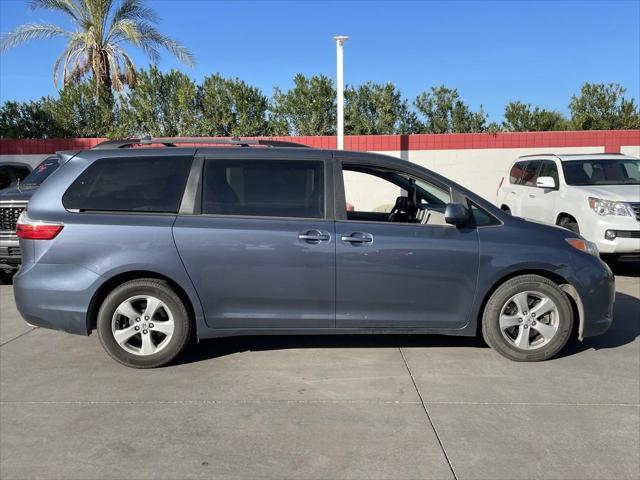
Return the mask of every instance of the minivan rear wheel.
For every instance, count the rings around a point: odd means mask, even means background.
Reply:
[[[485,307],[482,322],[482,328],[484,339],[492,348],[505,357],[517,361],[538,361],[550,359],[565,346],[571,335],[573,324],[573,310],[566,295],[553,281],[538,275],[523,275],[510,279],[500,286],[490,297]]]
[[[137,368],[153,368],[167,364],[183,351],[189,340],[192,326],[186,307],[179,297],[165,281],[154,279],[141,279],[125,282],[107,295],[98,312],[97,325],[98,336],[107,353],[115,360],[127,366]]]

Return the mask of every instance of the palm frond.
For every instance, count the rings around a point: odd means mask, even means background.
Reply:
[[[155,48],[159,47],[165,49],[171,53],[180,61],[184,64],[190,67],[195,64],[195,60],[193,54],[185,47],[173,39],[160,33],[155,27],[147,23],[139,22],[138,26],[138,30],[140,33],[140,45],[142,49],[146,48],[142,45],[147,44]]]
[[[30,10],[42,9],[61,12],[70,16],[74,22],[80,25],[85,25],[87,18],[86,8],[81,8],[84,6],[84,2],[79,3],[73,0],[30,0],[29,5]]]
[[[152,23],[157,23],[158,19],[157,15],[153,10],[145,6],[141,0],[124,0],[115,12],[112,18],[111,25],[112,27],[122,20],[146,21]]]
[[[42,39],[48,39],[63,36],[70,36],[72,33],[53,24],[48,24],[28,23],[15,28],[15,29],[2,35],[0,42],[0,52],[6,51],[8,49],[31,40]]]
[[[64,51],[59,55],[54,63],[53,71],[54,77],[54,84],[57,88],[58,84],[58,77],[61,64],[63,67],[63,82],[67,83],[66,82],[67,72],[67,68],[69,60],[73,53],[77,50],[81,50],[83,47],[81,46],[83,42],[82,36],[80,34],[76,34],[70,41]]]

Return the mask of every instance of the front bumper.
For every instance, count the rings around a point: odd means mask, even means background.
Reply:
[[[580,232],[586,239],[596,243],[600,252],[606,254],[632,254],[636,253],[640,254],[640,223],[635,218],[615,216],[606,216],[604,217],[593,214],[597,217],[594,221],[580,223]],[[622,232],[620,236],[610,240],[605,237],[607,230]]]
[[[20,270],[13,279],[15,300],[18,310],[24,319],[31,325],[63,331],[75,334],[88,335],[90,331],[87,321],[87,313],[92,298],[102,282],[102,277],[82,267],[73,265],[39,264],[27,263],[22,265]]]
[[[20,265],[22,257],[18,238],[13,236],[0,236],[0,268],[7,269],[17,269]]]

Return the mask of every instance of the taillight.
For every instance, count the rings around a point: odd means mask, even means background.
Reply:
[[[25,210],[20,215],[16,224],[16,233],[19,238],[35,240],[50,240],[56,237],[63,228],[63,224],[57,223],[39,221],[35,221],[29,218]]]

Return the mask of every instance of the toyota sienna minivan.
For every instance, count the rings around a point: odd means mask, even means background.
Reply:
[[[24,261],[13,282],[17,308],[29,324],[84,335],[96,331],[109,356],[127,366],[142,368],[162,366],[181,353],[191,340],[238,335],[285,334],[425,333],[474,336],[479,333],[499,354],[516,361],[542,361],[556,355],[573,335],[581,339],[605,332],[611,324],[615,281],[609,268],[599,259],[597,248],[574,232],[513,217],[459,185],[416,164],[377,154],[313,149],[290,143],[259,140],[188,138],[150,138],[106,142],[88,151],[60,152],[61,165],[35,193],[16,224]]]

